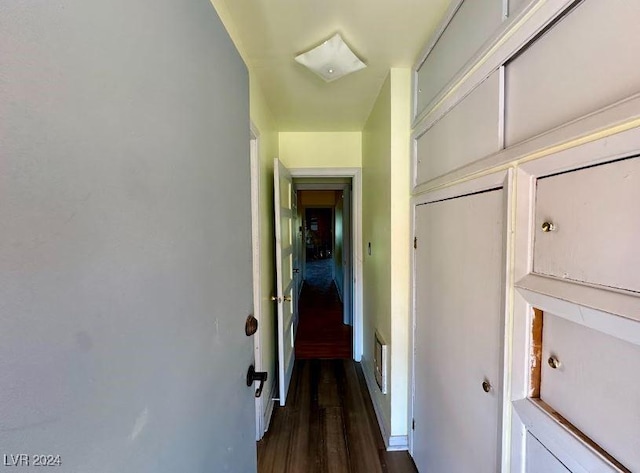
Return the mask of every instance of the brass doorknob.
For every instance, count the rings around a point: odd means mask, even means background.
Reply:
[[[556,226],[551,222],[546,221],[542,223],[541,228],[543,232],[550,232],[555,230],[556,228]]]
[[[482,384],[482,387],[485,393],[489,393],[492,387],[489,381],[488,380],[484,380]]]
[[[270,297],[271,301],[279,302],[277,303],[281,302],[281,299],[280,298],[275,296],[272,296]]]
[[[552,369],[556,369],[560,367],[561,363],[555,356],[550,356],[548,360],[549,367],[550,366]]]

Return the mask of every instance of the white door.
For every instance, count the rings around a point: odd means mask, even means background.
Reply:
[[[296,197],[293,188],[292,177],[284,165],[276,158],[274,162],[274,197],[275,219],[277,291],[275,297],[277,305],[278,360],[279,390],[280,405],[284,407],[292,373],[295,359],[295,336],[297,297],[293,269],[298,268],[294,240],[294,226],[297,209]]]
[[[414,433],[414,460],[421,473],[455,472],[495,473],[499,468],[499,445],[501,393],[501,337],[503,330],[501,295],[503,259],[503,191],[496,190],[419,206],[416,210],[416,291]]]

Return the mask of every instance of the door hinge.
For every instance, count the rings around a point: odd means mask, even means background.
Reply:
[[[414,241],[413,245],[414,249],[417,249],[417,237],[414,237]]]
[[[415,430],[415,419],[412,419],[412,430]]]

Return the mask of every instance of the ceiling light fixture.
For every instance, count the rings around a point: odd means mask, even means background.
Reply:
[[[336,34],[318,46],[306,52],[295,57],[296,61],[305,66],[318,75],[327,82],[331,82],[351,73],[367,67],[353,52],[343,40],[340,34]]]

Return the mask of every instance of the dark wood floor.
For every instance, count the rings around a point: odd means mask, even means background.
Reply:
[[[269,430],[258,444],[258,473],[418,473],[407,452],[387,452],[378,428],[371,402],[359,364],[349,360],[297,360],[294,371],[286,407],[275,409]]]
[[[305,281],[301,295],[299,306],[299,324],[297,330],[295,349],[296,358],[315,359],[352,358],[352,327],[343,324],[343,308],[334,283],[330,279],[328,284],[315,284]]]

